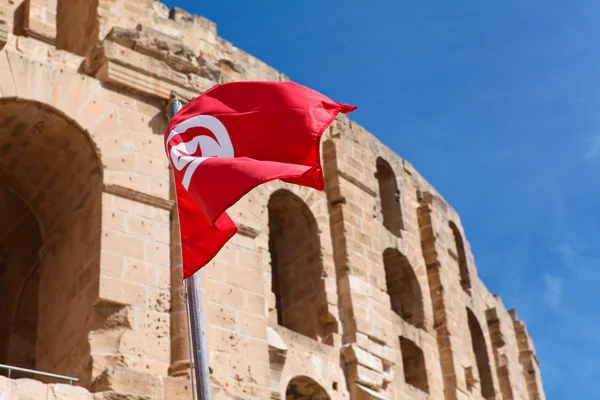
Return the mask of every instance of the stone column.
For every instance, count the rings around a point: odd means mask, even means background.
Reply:
[[[181,249],[179,229],[179,223],[176,206],[174,206],[171,212],[171,297],[172,301],[171,306],[171,364],[169,368],[169,376],[190,376],[190,370],[189,339],[188,332],[188,327],[185,300],[185,292],[182,277],[182,268]],[[171,199],[175,201],[175,189],[172,181],[171,188]]]

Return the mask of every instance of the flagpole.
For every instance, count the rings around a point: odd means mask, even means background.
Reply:
[[[189,318],[191,333],[191,352],[196,380],[196,391],[198,400],[212,400],[208,360],[208,356],[201,289],[200,286],[200,272],[198,271],[186,279],[186,287],[188,302]],[[169,106],[169,118],[171,118],[182,109],[182,104],[178,101],[172,101]]]

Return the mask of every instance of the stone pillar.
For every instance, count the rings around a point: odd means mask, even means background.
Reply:
[[[169,376],[190,376],[190,365],[189,342],[188,327],[185,300],[185,291],[182,276],[181,246],[179,228],[179,223],[176,206],[174,206],[171,212],[171,295],[172,302],[171,305],[171,364],[169,368]],[[171,183],[171,199],[175,200],[175,192],[174,185]]]

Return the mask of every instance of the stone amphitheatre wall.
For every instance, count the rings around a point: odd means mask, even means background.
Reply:
[[[3,0],[0,4],[0,315],[0,352],[0,362],[79,378],[78,389],[44,380],[0,379],[0,399],[190,399],[188,336],[170,171],[162,144],[166,107],[172,97],[187,102],[215,84],[238,80],[286,81],[287,77],[217,36],[215,23],[151,0]],[[488,291],[478,277],[470,246],[458,215],[410,164],[352,121],[341,115],[323,137],[321,150],[327,189],[323,193],[275,182],[254,189],[229,211],[241,230],[201,274],[214,398],[301,399],[544,399],[539,366],[525,324]]]

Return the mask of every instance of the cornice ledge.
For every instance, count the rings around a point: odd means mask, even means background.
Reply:
[[[173,201],[146,194],[141,192],[118,185],[112,184],[105,184],[102,192],[134,201],[154,207],[170,211],[174,208],[175,202]]]
[[[173,89],[185,98],[194,98],[216,84],[220,79],[221,70],[195,54],[180,40],[139,24],[136,29],[125,29],[117,27],[113,27],[104,40],[91,51],[85,62],[85,72],[99,80],[132,90],[142,94],[169,101]]]
[[[339,170],[337,170],[338,175],[342,178],[356,186],[365,192],[373,197],[377,197],[377,193],[373,190],[362,183],[356,178],[349,174],[343,171]]]

